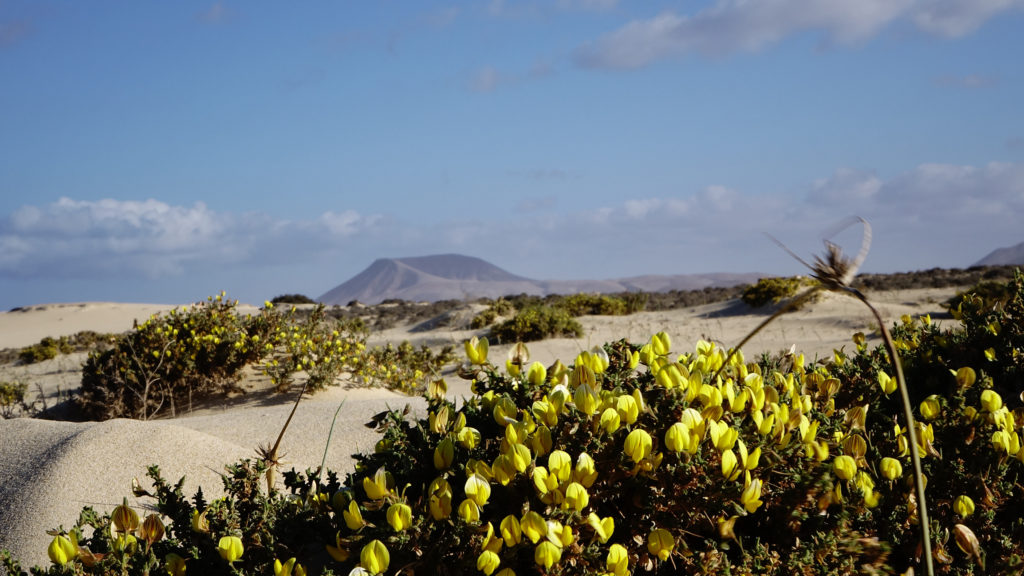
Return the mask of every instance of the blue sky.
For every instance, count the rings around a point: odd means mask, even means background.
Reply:
[[[1024,65],[1024,0],[723,0],[678,2],[594,0],[455,2],[309,2],[286,7],[272,2],[57,2],[0,0],[0,309],[45,302],[103,300],[185,303],[222,291],[250,303],[285,293],[321,294],[381,258],[456,252],[481,257],[514,273],[545,280],[724,271],[795,274],[801,267],[763,235],[768,232],[807,256],[820,250],[822,234],[851,214],[870,220],[875,242],[863,269],[882,272],[969,266],[993,249],[1024,242]],[[839,237],[855,248],[859,241],[849,232]]]

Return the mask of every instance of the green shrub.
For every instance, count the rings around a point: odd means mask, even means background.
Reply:
[[[274,348],[270,338],[277,333],[282,318],[271,307],[252,317],[241,317],[236,311],[237,302],[225,300],[222,294],[184,309],[175,309],[164,315],[155,315],[118,339],[109,350],[91,353],[83,368],[82,385],[75,403],[88,418],[103,420],[116,417],[149,418],[164,411],[174,415],[181,406],[190,404],[195,397],[229,389],[237,380],[243,367],[260,359]]]
[[[470,327],[475,330],[484,328],[493,324],[496,320],[498,316],[497,312],[492,308],[487,308],[474,316],[470,323]]]
[[[776,303],[782,300],[793,296],[802,285],[802,281],[798,276],[789,278],[762,278],[754,285],[747,288],[740,297],[743,302],[752,307],[757,308]]]
[[[58,340],[51,337],[44,337],[39,343],[22,348],[19,353],[19,361],[23,364],[31,364],[41,362],[55,358],[60,354],[64,354],[71,353],[73,350],[67,337],[60,337]]]
[[[275,322],[277,329],[271,336],[272,347],[267,349],[268,361],[261,367],[281,392],[288,390],[296,373],[305,373],[307,390],[314,392],[335,384],[338,377],[353,366],[365,348],[366,332],[361,320],[337,320],[326,315],[324,306],[320,303],[305,319],[297,320],[294,307],[283,322]]]
[[[275,305],[288,304],[316,304],[317,302],[305,295],[301,294],[285,294],[277,296],[270,300],[271,303]]]
[[[565,298],[558,305],[563,308],[571,315],[575,317],[586,315],[624,315],[630,312],[625,300],[608,295],[579,293],[563,297]]]
[[[565,309],[550,306],[538,305],[519,310],[513,317],[493,327],[490,334],[499,342],[526,342],[540,340],[551,337],[581,337],[583,333],[582,325]]]
[[[20,413],[26,411],[25,397],[27,389],[27,384],[16,382],[0,382],[0,418],[6,419],[14,417]]]
[[[429,382],[440,379],[443,371],[456,360],[453,347],[447,344],[437,353],[433,352],[430,347],[423,345],[417,348],[407,341],[403,341],[397,347],[390,343],[369,349],[353,362],[353,375],[359,383],[368,386],[380,386],[407,394],[423,394]]]

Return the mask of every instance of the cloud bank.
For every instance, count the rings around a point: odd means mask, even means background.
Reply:
[[[1024,213],[1024,164],[998,163],[974,166],[929,163],[884,179],[873,172],[846,168],[807,184],[804,193],[791,197],[761,195],[716,184],[670,196],[633,197],[616,204],[558,210],[553,202],[539,212],[488,210],[493,216],[455,222],[414,223],[398,221],[394,215],[365,215],[353,210],[329,211],[305,220],[282,220],[266,214],[216,212],[201,203],[178,207],[154,199],[142,201],[61,199],[51,204],[23,207],[0,219],[0,279],[28,281],[156,279],[197,277],[212,270],[222,273],[291,267],[299,284],[307,273],[318,281],[317,289],[342,282],[378,257],[458,252],[485,257],[520,274],[541,278],[615,277],[651,273],[730,271],[783,273],[779,266],[793,267],[787,256],[764,239],[764,231],[777,236],[799,253],[809,254],[819,250],[818,238],[833,224],[854,213],[870,220],[875,230],[875,251],[866,268],[884,271],[968,266],[995,248],[1022,241],[1018,215]]]
[[[668,11],[648,19],[635,20],[593,42],[580,46],[576,53],[576,63],[584,67],[620,69],[641,68],[662,59],[696,53],[708,55],[725,55],[741,52],[757,52],[780,42],[788,37],[808,32],[820,33],[827,43],[845,45],[863,42],[891,26],[906,23],[925,33],[946,38],[958,38],[974,32],[986,22],[1002,13],[1024,8],[1024,0],[768,0],[757,2],[741,0],[716,0],[711,6],[691,16]]]

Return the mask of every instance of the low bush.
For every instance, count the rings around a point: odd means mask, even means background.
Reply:
[[[768,305],[777,303],[784,299],[794,296],[803,284],[802,279],[798,277],[782,278],[760,278],[756,284],[747,288],[741,295],[741,301],[754,308],[758,308]]]
[[[277,296],[269,301],[276,306],[284,304],[316,304],[317,302],[305,295],[301,294],[286,294]]]
[[[491,331],[491,336],[499,342],[511,343],[536,341],[551,337],[581,337],[583,333],[582,325],[564,308],[542,305],[537,305],[518,310],[513,317],[494,326]]]
[[[147,419],[165,410],[173,416],[180,407],[189,405],[195,397],[230,389],[238,379],[242,368],[259,360],[274,348],[270,338],[277,333],[281,322],[280,316],[269,306],[253,317],[239,315],[236,310],[237,302],[226,300],[222,294],[184,309],[175,309],[164,315],[155,315],[118,339],[110,349],[90,354],[84,365],[81,388],[75,402],[86,417],[99,420],[120,417]]]
[[[417,348],[407,341],[403,341],[397,347],[390,343],[371,348],[354,361],[352,369],[355,380],[360,384],[367,386],[380,386],[408,394],[423,394],[429,382],[440,379],[443,371],[456,360],[453,347],[449,345],[435,353],[430,347],[423,345]]]
[[[0,418],[7,419],[15,417],[23,413],[30,411],[25,401],[27,386],[25,383],[15,382],[0,382]]]

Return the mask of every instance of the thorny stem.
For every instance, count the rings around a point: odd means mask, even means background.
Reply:
[[[862,302],[870,309],[879,325],[885,344],[886,349],[894,368],[899,389],[907,427],[908,440],[914,472],[917,500],[917,507],[926,572],[930,576],[934,576],[930,538],[930,528],[925,497],[925,487],[919,452],[915,422],[913,415],[908,391],[904,377],[900,360],[894,345],[891,334],[883,321],[879,312],[860,291],[853,288],[844,288],[847,292]]]
[[[307,387],[308,381],[303,383],[303,385],[298,394],[291,410],[272,448],[264,454],[264,461],[268,463],[267,476],[267,481],[268,493],[273,490],[274,478],[274,470],[278,463],[278,450],[284,435],[297,409],[297,407],[303,396]]]

